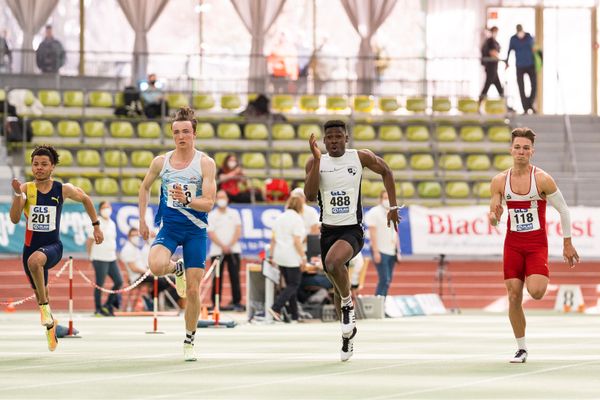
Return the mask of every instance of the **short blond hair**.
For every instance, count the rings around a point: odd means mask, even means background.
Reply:
[[[287,209],[291,209],[295,211],[299,214],[301,214],[303,210],[303,203],[301,198],[297,196],[290,196],[287,201],[286,204],[285,208]]]

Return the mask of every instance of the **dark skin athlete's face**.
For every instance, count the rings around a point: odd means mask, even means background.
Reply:
[[[328,154],[333,157],[338,157],[342,156],[345,152],[345,146],[348,141],[348,136],[344,129],[340,127],[331,127],[326,130],[324,136],[324,143]]]

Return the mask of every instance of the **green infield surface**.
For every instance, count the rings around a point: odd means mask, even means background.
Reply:
[[[165,335],[149,335],[144,332],[152,329],[152,319],[148,317],[96,318],[82,314],[75,317],[75,327],[81,331],[81,339],[61,339],[54,354],[47,351],[46,338],[37,313],[0,313],[0,398],[7,399],[313,399],[600,399],[600,316],[543,312],[528,312],[528,336],[529,358],[526,364],[508,364],[517,347],[506,315],[469,312],[463,314],[379,320],[359,320],[353,359],[340,363],[341,332],[337,323],[272,324],[268,325],[240,323],[236,328],[198,329],[195,343],[198,362],[184,362],[182,352],[184,334],[183,317],[160,317],[158,327]],[[66,325],[67,317],[58,313],[57,317],[62,325]]]

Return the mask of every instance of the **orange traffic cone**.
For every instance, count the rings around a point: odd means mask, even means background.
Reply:
[[[8,313],[11,313],[16,311],[16,309],[13,303],[13,299],[11,298],[10,297],[10,302],[6,307],[4,311]]]
[[[564,304],[563,309],[564,312],[570,312],[571,310],[571,306],[567,304]]]

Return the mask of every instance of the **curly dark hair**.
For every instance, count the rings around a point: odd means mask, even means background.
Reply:
[[[31,154],[31,160],[32,162],[35,156],[48,156],[52,165],[57,165],[59,162],[59,154],[52,145],[39,145],[34,148]]]
[[[193,130],[193,132],[196,132],[196,129],[197,121],[195,117],[194,110],[189,107],[185,106],[178,109],[171,121],[171,124],[177,121],[187,121],[191,122]]]

